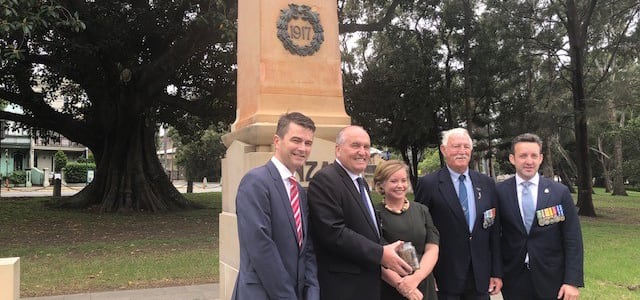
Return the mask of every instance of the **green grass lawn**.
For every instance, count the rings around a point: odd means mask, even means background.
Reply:
[[[21,297],[64,294],[93,291],[156,287],[218,282],[218,217],[221,205],[221,193],[203,193],[184,195],[191,200],[204,205],[205,209],[163,214],[139,214],[131,215],[97,214],[86,211],[75,211],[51,209],[44,206],[50,198],[5,198],[0,200],[0,257],[21,256]]]
[[[585,254],[584,270],[586,287],[581,292],[581,299],[640,299],[640,192],[629,192],[629,197],[613,196],[605,193],[603,189],[595,189],[594,202],[598,218],[581,217]]]
[[[44,206],[50,198],[0,198],[0,257],[21,256],[21,296],[26,297],[96,291],[207,283],[218,281],[218,216],[221,206],[221,193],[205,193],[184,195],[193,201],[204,205],[206,209],[163,214],[139,214],[131,215],[97,214],[86,211],[74,211],[51,209]],[[640,299],[640,193],[630,192],[628,197],[611,196],[596,188],[594,202],[598,218],[581,217],[585,248],[585,287],[581,292],[581,299]]]

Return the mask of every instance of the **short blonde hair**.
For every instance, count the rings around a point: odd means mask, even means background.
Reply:
[[[389,160],[383,162],[376,167],[373,178],[374,188],[379,194],[384,195],[384,190],[381,185],[395,173],[400,170],[404,169],[408,178],[409,173],[409,169],[408,165],[404,162],[400,160]]]

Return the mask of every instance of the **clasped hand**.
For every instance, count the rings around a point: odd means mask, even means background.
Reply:
[[[414,276],[409,275],[402,278],[397,284],[396,288],[405,298],[410,299],[422,299],[423,295],[419,289],[416,289],[421,281]]]
[[[382,266],[395,272],[399,275],[403,277],[409,274],[413,271],[411,266],[404,261],[397,253],[396,250],[403,245],[403,241],[397,241],[393,243],[385,246],[383,246],[383,252],[381,264]]]

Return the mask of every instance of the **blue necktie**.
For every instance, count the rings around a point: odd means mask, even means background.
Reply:
[[[469,224],[469,215],[468,200],[466,187],[464,183],[465,179],[465,175],[460,175],[458,179],[459,183],[458,193],[459,200],[462,207],[467,224]]]
[[[363,178],[361,177],[356,178],[359,188],[359,190],[361,198],[367,209],[371,218],[375,228],[376,228],[376,232],[378,231],[377,227],[377,223],[373,209],[366,195],[366,186]]]
[[[535,208],[532,195],[529,187],[533,183],[526,181],[522,183],[522,197],[521,195],[523,213],[524,223],[527,233],[529,233],[534,218],[535,212]]]

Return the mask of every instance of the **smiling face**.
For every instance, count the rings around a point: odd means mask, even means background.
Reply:
[[[361,174],[366,168],[370,158],[370,146],[371,148],[370,138],[367,132],[359,126],[351,126],[342,130],[336,146],[336,157],[346,169],[355,174]]]
[[[385,201],[400,202],[405,200],[407,191],[409,184],[408,176],[407,172],[404,168],[398,170],[390,175],[386,180],[381,183],[381,187],[384,192],[385,197]]]
[[[274,137],[275,152],[274,156],[281,162],[293,173],[294,173],[297,168],[302,167],[309,156],[311,151],[311,147],[313,142],[314,132],[310,129],[301,126],[292,122],[288,125],[288,129],[282,138],[276,134]]]
[[[529,180],[535,176],[542,162],[543,158],[540,145],[534,142],[519,142],[514,145],[513,151],[514,153],[509,155],[509,160],[514,166],[518,175],[525,180]]]
[[[442,144],[440,147],[441,152],[442,152],[445,159],[447,165],[453,170],[458,173],[463,173],[467,170],[470,160],[471,156],[472,146],[471,140],[469,136],[464,134],[455,134],[448,137],[446,144]]]

